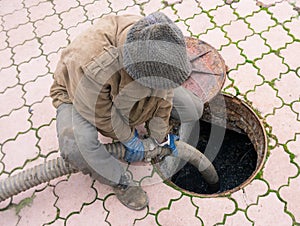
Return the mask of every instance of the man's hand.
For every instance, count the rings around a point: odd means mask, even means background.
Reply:
[[[178,151],[175,144],[175,141],[179,140],[179,137],[173,134],[168,134],[167,139],[166,141],[159,144],[157,144],[161,147],[168,148],[172,151],[173,156],[178,156]]]
[[[124,160],[128,162],[135,162],[144,160],[145,148],[141,139],[139,139],[137,131],[135,129],[134,137],[132,138],[128,141],[122,143],[125,145],[126,149]]]

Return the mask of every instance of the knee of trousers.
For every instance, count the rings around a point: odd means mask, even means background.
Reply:
[[[88,165],[81,154],[77,145],[76,142],[72,128],[65,128],[59,136],[58,140],[59,140],[60,153],[62,158],[64,159],[67,164],[69,164],[76,169],[81,171],[85,174],[91,173]]]

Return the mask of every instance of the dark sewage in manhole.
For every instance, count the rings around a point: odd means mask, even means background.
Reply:
[[[213,162],[220,179],[220,193],[234,188],[238,186],[248,179],[256,169],[257,161],[257,153],[253,145],[247,135],[226,129],[224,139],[220,149],[216,157]],[[201,175],[195,167],[188,163],[185,166],[172,176],[171,181],[181,188],[193,192],[200,194],[213,194],[208,189],[207,183],[203,180]],[[210,150],[206,150],[210,135],[212,124],[200,120],[200,131],[199,140],[196,148],[204,153],[205,149],[208,153]],[[224,130],[224,128],[214,125],[217,130]]]

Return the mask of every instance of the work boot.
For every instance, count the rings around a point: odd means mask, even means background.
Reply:
[[[121,177],[120,183],[116,186],[114,187],[114,191],[117,197],[122,204],[129,208],[133,210],[141,210],[145,208],[148,204],[148,197],[145,191],[138,185],[133,182],[131,178],[129,173],[124,173]]]

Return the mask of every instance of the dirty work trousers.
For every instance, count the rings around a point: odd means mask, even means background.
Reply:
[[[61,155],[68,164],[85,174],[90,174],[95,179],[103,183],[113,186],[118,184],[121,176],[125,170],[120,163],[120,161],[111,156],[106,150],[104,145],[99,142],[98,137],[98,132],[96,127],[82,117],[71,104],[61,104],[57,110],[57,133]],[[203,108],[203,103],[194,94],[181,87],[179,87],[174,90],[172,116],[182,122],[188,123],[192,129],[195,123],[197,123],[202,114]]]

